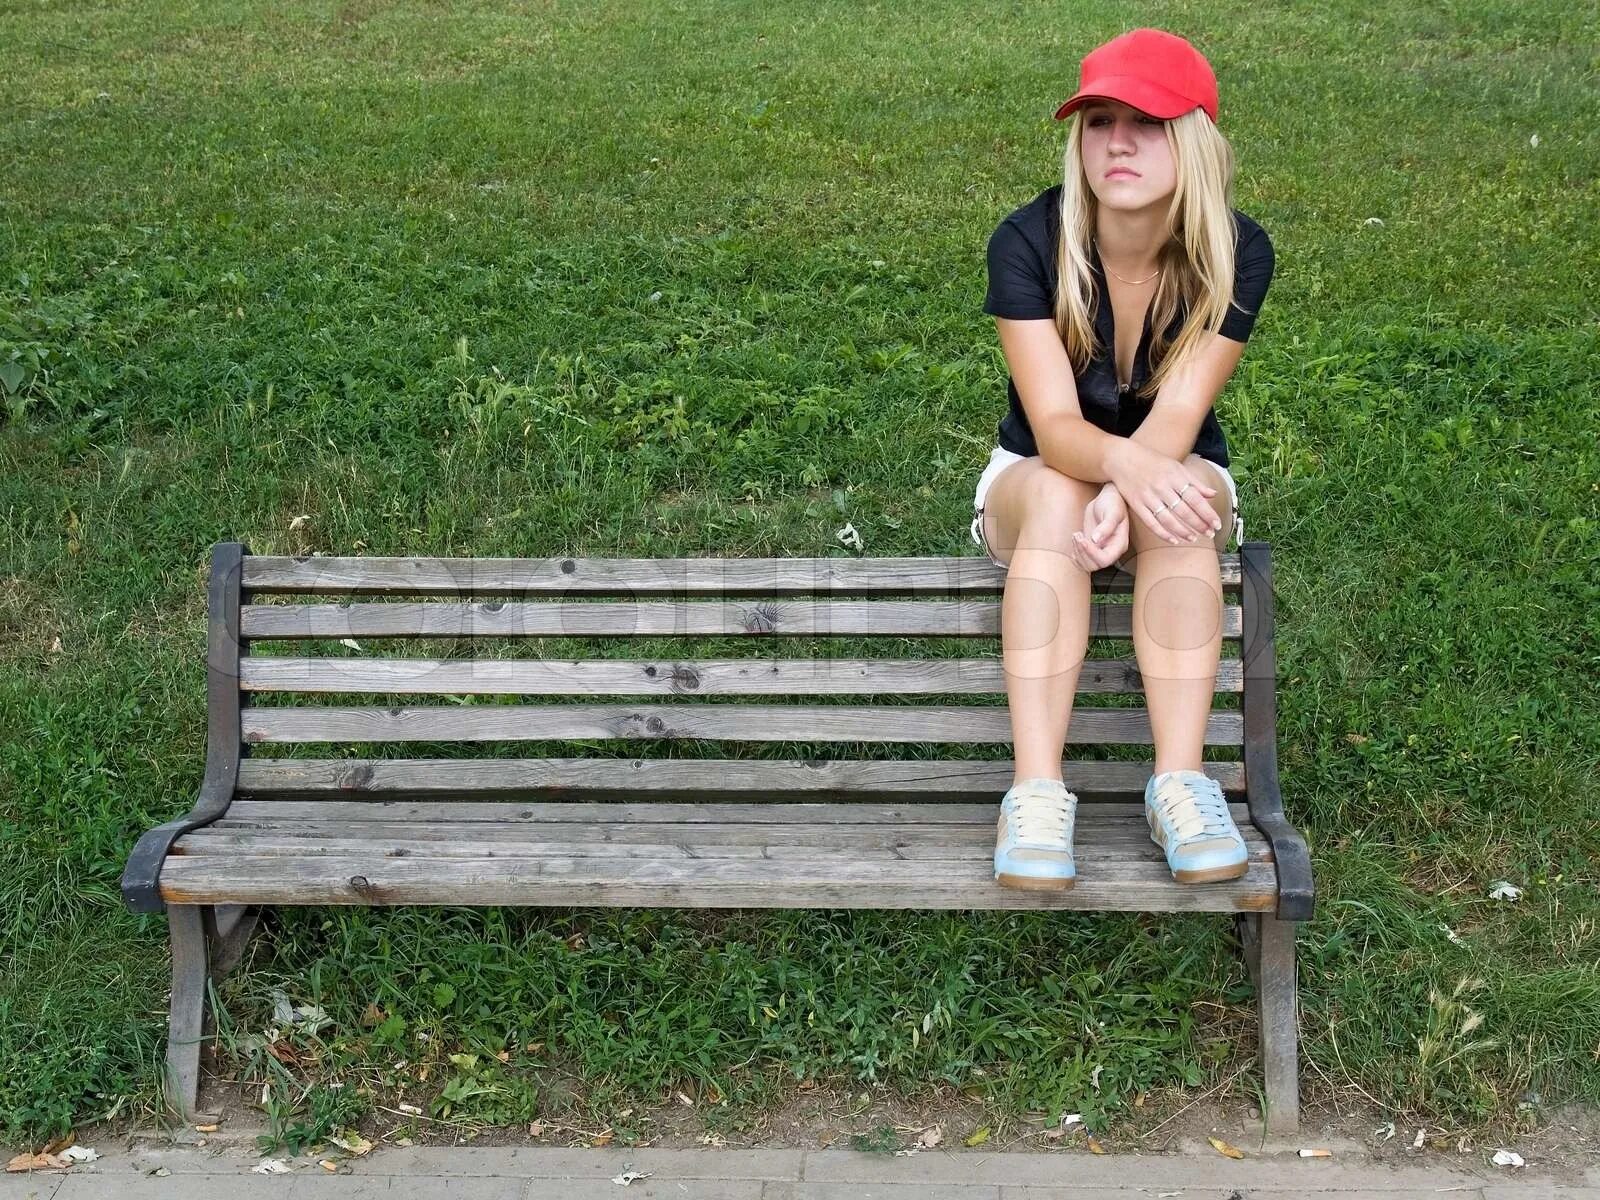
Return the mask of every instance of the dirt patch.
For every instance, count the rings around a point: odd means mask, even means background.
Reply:
[[[840,1080],[799,1082],[761,1111],[738,1111],[681,1091],[657,1103],[624,1109],[607,1122],[597,1120],[574,1092],[541,1080],[547,1102],[533,1125],[489,1127],[402,1114],[386,1099],[358,1127],[377,1153],[390,1146],[653,1147],[671,1149],[852,1149],[890,1154],[1010,1152],[1216,1154],[1209,1139],[1217,1138],[1251,1157],[1323,1148],[1343,1162],[1483,1170],[1496,1148],[1513,1149],[1543,1176],[1579,1184],[1600,1155],[1600,1109],[1575,1106],[1526,1113],[1526,1128],[1491,1133],[1426,1126],[1417,1146],[1418,1127],[1395,1122],[1370,1107],[1316,1105],[1303,1110],[1300,1133],[1289,1138],[1264,1134],[1257,1109],[1246,1099],[1177,1092],[1153,1095],[1105,1130],[1085,1131],[1084,1125],[1005,1116],[951,1087],[933,1087],[916,1096]],[[256,1136],[266,1132],[261,1111],[238,1088],[209,1086],[201,1099],[221,1117],[215,1132],[159,1130],[142,1121],[77,1131],[82,1144],[122,1137],[256,1151]]]

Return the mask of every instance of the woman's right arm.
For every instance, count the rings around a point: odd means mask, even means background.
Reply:
[[[1020,320],[995,317],[1002,349],[1042,460],[1058,472],[1083,481],[1105,483],[1112,479],[1110,464],[1121,439],[1098,428],[1082,417],[1071,363],[1053,320]]]

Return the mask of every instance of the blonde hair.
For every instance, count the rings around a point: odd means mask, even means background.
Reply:
[[[1233,299],[1237,228],[1232,214],[1234,162],[1232,146],[1201,108],[1164,122],[1176,170],[1176,184],[1166,216],[1167,240],[1157,253],[1161,274],[1150,308],[1152,336],[1149,351],[1151,373],[1138,395],[1153,398],[1164,380],[1198,350],[1203,338],[1219,329]],[[1081,373],[1097,352],[1093,306],[1099,302],[1090,254],[1098,207],[1081,162],[1081,129],[1086,108],[1071,113],[1065,153],[1057,254],[1058,282],[1053,318],[1075,372]],[[1186,304],[1186,319],[1176,338],[1169,341],[1165,333],[1182,305]]]

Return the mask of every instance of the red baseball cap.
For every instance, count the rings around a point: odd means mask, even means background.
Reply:
[[[1218,111],[1217,81],[1209,62],[1190,42],[1174,34],[1151,28],[1138,28],[1105,43],[1087,54],[1081,62],[1079,90],[1054,113],[1058,120],[1095,99],[1115,99],[1161,120],[1178,117],[1200,106],[1215,125]]]

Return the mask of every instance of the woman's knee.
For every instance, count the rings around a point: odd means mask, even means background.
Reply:
[[[1041,463],[1041,467],[1023,481],[1018,495],[1023,524],[1042,527],[1069,536],[1082,528],[1085,509],[1098,493],[1102,485],[1075,479]]]

